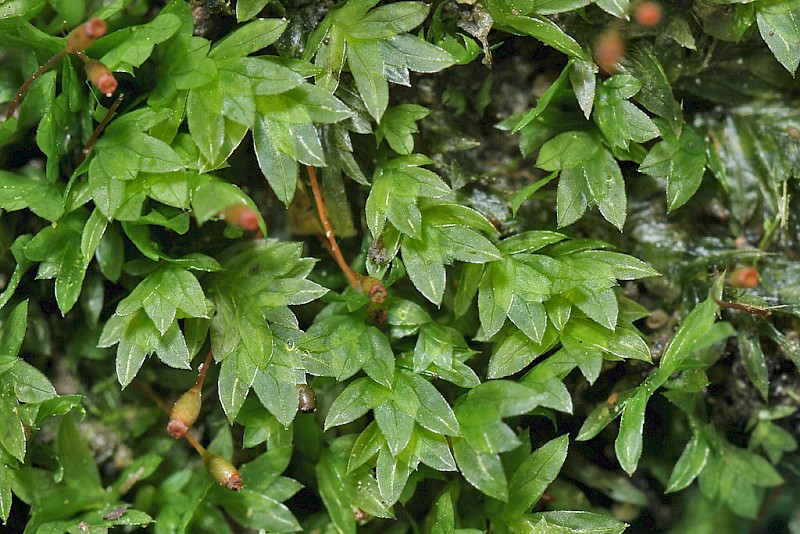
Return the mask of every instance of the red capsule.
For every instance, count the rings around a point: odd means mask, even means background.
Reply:
[[[753,267],[738,267],[729,274],[727,281],[730,285],[737,288],[746,288],[751,289],[757,287],[760,281],[760,276],[757,270]]]
[[[107,26],[104,20],[97,18],[93,18],[71,31],[67,37],[66,50],[69,54],[85,50],[93,45],[96,40],[104,35],[107,30]]]
[[[85,66],[87,77],[95,87],[96,87],[104,94],[109,97],[116,91],[118,84],[116,79],[113,74],[107,66],[98,60],[91,59],[86,61]]]
[[[659,25],[662,19],[662,9],[658,3],[650,1],[643,1],[635,8],[634,17],[637,23],[644,27],[653,28]]]
[[[244,204],[235,204],[227,207],[224,211],[224,217],[228,224],[239,227],[247,231],[253,231],[259,229],[259,217],[257,212],[250,207]]]
[[[599,37],[595,45],[594,56],[595,61],[599,68],[606,74],[615,74],[619,68],[619,63],[625,52],[625,44],[620,34],[617,30],[608,30]]]
[[[102,19],[96,18],[92,18],[87,21],[84,25],[85,31],[88,36],[93,39],[97,39],[105,35],[107,31],[107,26],[106,22]]]

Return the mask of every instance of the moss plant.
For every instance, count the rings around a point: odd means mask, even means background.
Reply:
[[[798,181],[800,174],[799,0],[611,0],[342,1],[6,0],[0,6],[0,286],[0,531],[34,533],[132,531],[206,533],[246,532],[399,533],[633,532],[788,532],[797,530],[800,328]]]

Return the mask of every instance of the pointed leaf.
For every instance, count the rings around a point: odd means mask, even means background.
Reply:
[[[508,486],[499,455],[488,453],[480,453],[470,446],[465,439],[455,439],[453,443],[453,452],[459,469],[468,482],[480,491],[502,501],[508,501]]]
[[[630,476],[635,471],[642,452],[643,430],[646,406],[651,394],[646,387],[640,387],[636,394],[625,403],[620,424],[619,434],[615,442],[615,451],[621,466]]]
[[[216,44],[208,55],[222,65],[225,60],[246,56],[267,47],[278,39],[288,25],[288,21],[284,19],[257,19],[241,27],[230,33]],[[266,5],[267,1],[259,0],[243,0],[237,3],[237,17],[238,21],[248,20],[257,14]]]
[[[411,470],[407,463],[397,456],[393,456],[387,447],[383,447],[379,453],[376,468],[376,477],[382,501],[388,506],[394,504],[399,498],[408,480]]]
[[[287,206],[291,203],[295,194],[298,172],[297,162],[293,158],[278,150],[277,139],[277,125],[272,121],[264,117],[258,117],[253,130],[254,146],[258,162],[263,174],[278,198]]]
[[[704,468],[709,455],[710,450],[707,444],[698,434],[694,434],[676,463],[670,476],[665,492],[668,493],[679,491],[687,487],[697,476]]]
[[[794,76],[800,62],[800,1],[796,0],[776,1],[758,2],[756,9],[756,18],[761,35],[778,61]]]
[[[536,450],[517,468],[509,483],[509,494],[515,498],[505,505],[503,512],[506,517],[516,517],[530,510],[541,497],[546,489],[556,478],[567,456],[568,436],[565,435],[552,440]]]
[[[404,237],[401,247],[403,260],[409,277],[416,288],[430,301],[438,306],[442,300],[446,282],[446,274],[440,252],[434,248],[434,244],[420,240],[416,240]]]
[[[374,408],[374,413],[375,419],[387,443],[392,456],[397,456],[407,445],[411,437],[414,426],[414,419],[396,407],[392,401],[381,403]]]
[[[382,116],[388,105],[388,82],[384,76],[384,62],[382,53],[376,41],[348,38],[347,42],[348,48],[348,63],[357,87],[367,109],[376,122],[380,122]]]

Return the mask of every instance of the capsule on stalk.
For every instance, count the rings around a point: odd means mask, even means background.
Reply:
[[[758,270],[753,267],[736,267],[729,275],[727,280],[730,285],[737,288],[746,288],[751,289],[757,287],[760,281],[760,276]]]
[[[97,18],[92,18],[85,23],[72,30],[67,37],[66,49],[67,53],[73,53],[85,50],[93,45],[95,41],[106,33],[107,29],[107,25],[104,20]]]
[[[177,439],[182,438],[197,419],[201,408],[202,402],[201,391],[202,383],[198,382],[182,395],[175,403],[170,413],[170,420],[167,427],[167,431],[169,435]]]
[[[227,207],[224,211],[224,217],[228,224],[239,227],[246,231],[253,231],[259,229],[259,218],[258,213],[249,206],[244,204],[234,204]]]
[[[226,488],[237,492],[243,488],[243,481],[241,476],[235,466],[223,458],[215,454],[206,452],[203,456],[203,461],[206,468],[216,482]]]
[[[87,77],[93,85],[99,89],[104,94],[108,97],[112,96],[117,89],[118,83],[115,77],[108,67],[98,60],[91,59],[86,62],[85,67]]]

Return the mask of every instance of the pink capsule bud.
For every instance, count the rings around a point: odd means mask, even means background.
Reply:
[[[230,225],[237,226],[247,231],[253,231],[259,229],[259,217],[257,212],[250,207],[244,204],[234,204],[226,208],[224,212],[224,218]]]

